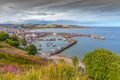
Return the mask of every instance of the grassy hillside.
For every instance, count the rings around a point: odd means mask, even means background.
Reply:
[[[27,52],[26,52],[23,50],[13,47],[8,44],[4,42],[0,42],[0,47],[1,45],[0,50],[0,72],[4,72],[11,71],[9,69],[7,70],[8,67],[13,68],[13,71],[10,72],[13,72],[15,68],[15,71],[17,71],[17,69],[23,70],[28,69],[34,67],[36,68],[40,66],[44,66],[48,64],[50,61],[44,60],[41,58],[37,56],[28,55]]]
[[[85,80],[89,79],[87,75],[84,74],[84,75],[75,67],[71,65],[68,65],[66,62],[62,61],[61,61],[56,64],[55,64],[50,61],[41,59],[40,57],[36,56],[29,55],[24,51],[20,49],[16,48],[13,47],[4,42],[0,42],[0,47],[1,45],[0,50],[0,80]]]

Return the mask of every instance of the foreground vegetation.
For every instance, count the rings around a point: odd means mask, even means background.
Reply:
[[[23,50],[23,53],[16,53],[18,54],[10,52],[11,51],[14,49],[15,50],[18,52],[19,52],[17,48],[13,48],[13,47],[9,45],[9,47],[7,47],[11,50],[9,51],[4,51],[1,49],[6,49],[7,46],[5,46],[1,48],[0,49],[1,53],[0,51],[0,80],[90,80],[86,74],[82,74],[78,69],[76,66],[71,65],[67,64],[64,60],[60,60],[57,64],[51,63],[51,61],[44,60],[34,55],[34,56],[26,54]],[[76,56],[75,59],[73,61],[74,64],[78,63]],[[35,61],[37,60],[38,62]]]
[[[12,55],[5,53],[5,56],[4,53],[0,53],[1,57],[0,62],[3,62],[1,63],[0,64],[0,80],[85,80],[89,79],[90,80],[87,75],[84,74],[84,76],[76,67],[69,65],[63,61],[58,62],[57,64],[49,63],[49,65],[42,66],[37,63],[23,57],[17,56]]]
[[[96,80],[120,80],[120,56],[119,56],[115,53],[106,49],[97,49],[91,52],[89,52],[85,55],[84,62],[86,67],[86,71],[88,75],[92,77]]]
[[[8,37],[8,36],[2,41],[0,41],[0,80],[85,80],[89,79],[87,75],[81,73],[76,66],[78,63],[77,57],[74,58],[73,61],[74,66],[72,65],[67,64],[64,60],[60,60],[57,64],[52,63],[50,60],[46,60],[42,59],[34,54],[35,52],[34,51],[35,47],[32,45],[28,46],[25,51],[23,50],[19,49],[19,45],[15,46],[9,43],[9,40],[15,41],[19,41],[16,35],[11,36],[13,37]],[[27,50],[29,54],[28,54],[27,54],[26,50]],[[33,54],[34,55],[28,55],[31,54]],[[8,42],[5,41],[8,40]],[[31,52],[33,53],[30,53]]]
[[[31,69],[28,71],[23,72],[18,74],[10,73],[9,72],[5,74],[1,75],[0,76],[1,79],[4,80],[90,80],[87,75],[84,75],[74,67],[66,64],[67,63],[63,63],[59,62],[59,63],[55,65],[53,64],[49,64],[48,66],[42,67],[41,67],[38,69],[37,70],[33,68],[34,69]]]
[[[51,60],[46,60],[36,56],[37,52],[37,50],[35,46],[31,44],[28,46],[26,46],[26,41],[23,37],[23,39],[19,39],[16,35],[9,36],[8,34],[4,32],[0,32],[0,80],[120,80],[120,56],[119,56],[115,53],[109,50],[105,49],[96,49],[93,51],[86,53],[83,62],[85,65],[85,73],[82,73],[80,70],[80,66],[78,69],[79,60],[76,56],[72,58],[72,60],[73,64],[71,65],[67,63],[63,60],[61,60],[57,63],[53,63]],[[26,49],[21,49],[20,46],[20,42],[25,48]]]
[[[57,64],[49,63],[49,64],[44,66],[40,66],[38,63],[32,62],[28,60],[23,58],[24,62],[22,63],[18,60],[13,57],[13,59],[12,60],[7,57],[8,58],[3,57],[3,53],[0,53],[0,57],[1,57],[0,61],[7,63],[16,64],[25,65],[25,66],[22,71],[21,69],[19,72],[12,72],[8,71],[4,73],[1,73],[0,78],[2,80],[120,80],[120,56],[116,55],[115,53],[105,49],[97,49],[91,52],[88,52],[85,56],[84,60],[83,60],[85,64],[86,68],[86,73],[82,73],[78,68],[76,65],[78,64],[78,60],[77,57],[73,57],[73,65],[71,65],[67,64],[64,60],[60,60]],[[29,69],[26,65],[26,64],[29,65]],[[15,56],[15,57],[19,59],[18,56]],[[5,62],[6,58],[8,61]],[[11,55],[8,56],[11,57]],[[17,68],[18,70],[20,69],[18,68]],[[15,60],[17,61],[12,61]]]

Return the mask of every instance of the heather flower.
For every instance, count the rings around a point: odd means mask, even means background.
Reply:
[[[12,73],[17,72],[21,71],[21,68],[17,67],[19,66],[9,65],[3,65],[5,66],[1,67],[1,71],[4,72],[14,72]]]

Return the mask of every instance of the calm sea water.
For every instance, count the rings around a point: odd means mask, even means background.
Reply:
[[[62,54],[69,56],[78,56],[79,58],[83,58],[85,53],[89,51],[91,51],[95,49],[96,48],[104,48],[109,49],[115,52],[120,55],[120,28],[49,28],[45,29],[40,29],[35,31],[44,32],[61,32],[76,33],[89,34],[93,34],[98,35],[105,36],[106,39],[105,40],[101,40],[87,37],[73,37],[78,41],[77,44],[74,45],[62,52]]]

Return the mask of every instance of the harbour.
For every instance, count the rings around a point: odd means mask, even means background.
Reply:
[[[105,48],[110,49],[114,51],[119,52],[119,49],[113,48],[114,45],[111,46],[106,43],[109,43],[111,41],[111,37],[108,36],[111,35],[109,31],[106,33],[105,31],[104,33],[99,31],[101,28],[88,28],[80,29],[75,28],[65,29],[60,29],[62,28],[57,29],[53,28],[49,29],[37,29],[28,28],[30,29],[16,28],[3,28],[3,26],[0,30],[4,31],[9,33],[10,35],[15,34],[20,38],[25,38],[27,41],[28,46],[31,43],[35,45],[38,50],[38,54],[43,54],[48,56],[56,54],[60,54],[59,53],[66,56],[73,56],[75,55],[79,57],[79,58],[83,58],[83,55],[88,51],[92,50],[96,48]],[[70,45],[71,41],[68,40],[73,39],[75,40],[74,44]],[[106,30],[109,28],[105,28]],[[115,36],[117,36],[116,34]],[[117,45],[119,45],[118,43]],[[101,35],[103,36],[100,36]]]
[[[108,27],[109,28],[103,27],[98,28],[100,27],[96,28],[81,28],[83,29],[77,28],[68,28],[70,29],[61,28],[55,29],[57,28],[45,29],[34,30],[32,31],[39,32],[44,32],[42,31],[47,32],[62,33],[70,33],[85,34],[90,34],[99,35],[97,36],[101,35],[105,37],[105,39],[104,40],[93,38],[86,36],[73,36],[72,38],[76,39],[77,41],[77,43],[68,48],[61,52],[61,55],[70,56],[70,57],[74,56],[78,56],[81,60],[82,58],[83,60],[84,54],[97,48],[105,48],[113,51],[119,54],[120,54],[120,48],[119,50],[120,45],[119,40],[120,42],[120,35],[119,37],[120,33],[119,32],[120,28],[116,28],[110,27],[112,28]],[[62,44],[58,42],[58,43],[55,44]],[[62,43],[64,43],[63,41]]]
[[[54,49],[50,49],[50,51],[46,53],[50,56],[53,55],[58,54],[63,51],[77,43],[77,42],[78,41],[71,37],[78,36],[84,36],[92,38],[96,38],[101,40],[102,38],[102,40],[105,39],[103,36],[99,36],[87,34],[83,34],[69,33],[61,33],[47,32],[41,32],[46,34],[46,37],[49,36],[62,36],[62,38],[55,39],[57,38],[53,37],[55,38],[47,38],[44,37],[40,38],[36,37],[35,41],[36,41],[35,43],[37,47],[38,45],[37,46],[38,43],[37,42],[41,41],[45,41],[45,42],[49,41],[54,41],[52,42],[56,41],[62,41],[60,40],[65,41],[69,42],[67,43],[69,44],[66,44],[60,47],[61,46],[56,47],[58,48],[53,50]],[[55,44],[51,42],[50,42],[50,44],[47,44],[47,46],[48,48],[51,44],[52,43],[53,47],[54,47],[57,45]],[[34,32],[31,33],[35,35],[35,34],[37,33],[32,33]],[[36,36],[40,36],[38,35],[36,35]],[[30,40],[33,41],[35,40]],[[41,51],[41,48],[40,49]]]

